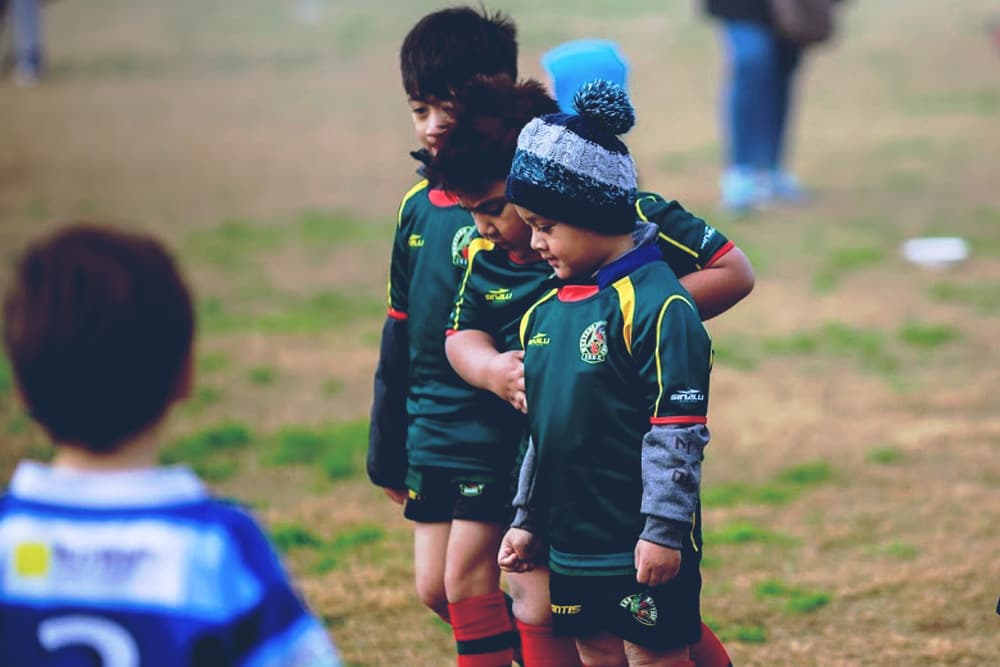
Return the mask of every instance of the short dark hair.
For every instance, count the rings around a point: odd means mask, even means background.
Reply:
[[[427,177],[447,190],[465,195],[482,195],[496,182],[507,179],[516,150],[519,133],[530,120],[538,116],[558,112],[558,103],[550,97],[541,83],[530,79],[518,83],[506,76],[478,77],[458,91],[456,98],[456,122],[426,169]]]
[[[400,51],[400,64],[404,90],[410,98],[425,100],[429,98],[450,99],[456,89],[476,75],[506,74],[516,79],[518,49],[515,25],[509,17],[501,12],[490,13],[484,8],[478,11],[466,5],[441,10],[428,14],[418,21],[404,38]]]
[[[194,336],[194,314],[191,295],[171,255],[153,238],[99,224],[80,222],[69,224],[29,246],[18,262],[3,304],[4,325],[3,342],[17,382],[31,415],[57,443],[71,443],[96,453],[110,453],[160,420],[177,395],[188,369]]]

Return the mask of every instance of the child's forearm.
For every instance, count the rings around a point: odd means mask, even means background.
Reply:
[[[754,271],[748,257],[737,247],[733,247],[716,261],[703,269],[687,274],[680,279],[681,284],[691,293],[699,310],[702,320],[707,320],[724,312],[744,298],[752,291],[755,281]]]
[[[481,330],[468,329],[455,332],[447,337],[445,348],[447,357],[455,372],[464,380],[474,387],[486,390],[492,390],[489,381],[488,369],[490,361],[501,353],[497,348],[495,341],[491,335]]]
[[[369,446],[367,454],[367,470],[370,480],[376,485],[388,488],[403,488],[407,467],[406,441],[407,419],[406,404],[408,381],[408,329],[406,320],[388,317],[383,328],[379,360],[375,375],[369,434]]]
[[[689,531],[700,500],[700,480],[703,451],[710,438],[708,430],[703,424],[683,426],[655,426],[644,436],[642,448],[642,475],[643,489],[641,512],[648,518],[641,538],[671,548],[680,548],[685,533]]]

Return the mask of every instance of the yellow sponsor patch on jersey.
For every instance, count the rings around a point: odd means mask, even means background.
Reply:
[[[408,246],[412,248],[418,248],[424,246],[424,240],[421,235],[417,234],[411,234],[408,239]]]
[[[547,333],[541,332],[536,334],[529,339],[527,343],[528,346],[544,346],[550,344],[550,339]]]
[[[46,575],[50,568],[50,550],[46,544],[35,542],[27,542],[16,545],[14,559],[15,571],[20,577],[41,577]]]
[[[581,613],[582,609],[582,605],[562,605],[552,604],[551,607],[552,613],[556,615],[573,615]]]
[[[512,293],[510,289],[506,288],[496,288],[485,293],[485,300],[489,302],[506,302],[512,300]]]

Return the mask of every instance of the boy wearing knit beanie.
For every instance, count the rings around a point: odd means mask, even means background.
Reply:
[[[549,114],[533,120],[521,131],[506,188],[506,198],[531,228],[531,247],[552,267],[557,282],[522,317],[519,333],[524,355],[527,412],[533,444],[522,469],[519,497],[531,499],[522,505],[500,548],[500,565],[509,571],[526,571],[537,557],[549,566],[554,633],[575,637],[582,664],[690,666],[689,647],[700,637],[700,465],[709,437],[706,420],[712,346],[692,298],[661,258],[655,225],[635,225],[636,169],[626,146],[616,137],[631,128],[635,114],[622,88],[600,80],[583,87],[575,99],[576,114]],[[548,543],[548,554],[536,554],[543,539]]]

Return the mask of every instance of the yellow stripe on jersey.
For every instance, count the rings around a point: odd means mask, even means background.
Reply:
[[[635,304],[635,294],[634,287],[629,277],[625,276],[614,283],[612,285],[619,295],[619,304],[623,319],[623,335],[627,351],[631,356],[632,350],[632,335]]]
[[[661,308],[657,321],[656,330],[656,338],[657,342],[655,350],[655,356],[658,386],[658,392],[653,415],[655,416],[659,414],[659,404],[663,394],[662,365],[660,345],[661,331],[661,326],[666,310],[674,300],[680,301],[688,305],[695,313],[699,312],[694,307],[687,299],[680,295],[675,295],[671,296],[666,300]]]
[[[535,309],[541,304],[556,295],[559,289],[553,288],[539,299],[526,311],[521,320],[519,330],[519,338],[523,349],[526,347],[525,336],[529,319]]]
[[[494,247],[494,243],[482,237],[477,237],[470,242],[468,248],[467,266],[459,289],[454,309],[454,316],[451,325],[451,329],[458,330],[461,308],[468,280],[472,272],[474,259],[478,252],[483,251],[491,251]]]
[[[674,246],[697,259],[699,258],[698,252],[690,248],[670,237],[660,231],[658,237],[664,241]],[[640,219],[645,222],[651,222],[641,208],[641,202],[646,199],[658,200],[658,198],[651,195],[646,196],[636,200],[635,208]],[[700,269],[700,265],[696,265]]]
[[[429,183],[428,179],[422,179],[407,191],[402,200],[397,213],[397,230],[400,229],[403,211],[408,201],[419,192],[428,187]],[[391,283],[392,268],[390,265],[389,270],[389,275],[387,281],[387,307],[392,310],[392,305],[391,292],[392,288]]]

